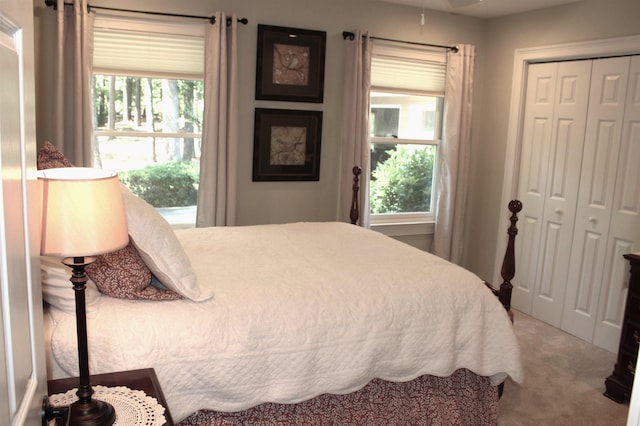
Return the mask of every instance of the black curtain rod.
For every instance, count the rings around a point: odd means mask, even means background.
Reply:
[[[416,42],[404,41],[385,38],[380,37],[370,36],[371,39],[386,41],[396,42],[409,44],[423,46],[434,47],[454,51],[452,52],[457,53],[459,49],[458,46],[450,46],[433,44]],[[355,37],[355,33],[347,31],[343,31],[342,35],[345,40],[348,38],[353,41]]]
[[[158,12],[114,8],[99,6],[94,6],[88,5],[89,10],[90,9],[106,10],[110,11],[127,12],[145,14],[176,17],[196,19],[204,19],[209,20],[211,24],[215,24],[216,20],[215,16],[202,16],[194,15],[178,14]],[[45,0],[44,2],[47,7],[52,7],[57,10],[57,2],[54,0]],[[246,25],[248,22],[248,18],[238,18],[237,21],[242,24]],[[227,17],[227,25],[231,25],[231,19],[233,18]],[[73,3],[64,3],[65,6],[69,6]]]

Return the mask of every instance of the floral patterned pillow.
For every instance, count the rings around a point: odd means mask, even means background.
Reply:
[[[37,154],[37,169],[41,170],[53,168],[68,167],[73,167],[72,163],[65,157],[63,153],[58,150],[55,146],[48,141],[47,140],[39,150]]]
[[[104,294],[112,297],[124,299],[171,300],[181,299],[182,297],[173,291],[161,289],[151,285],[151,274],[149,269],[145,264],[137,251],[130,241],[126,247],[97,257],[95,262],[87,266],[86,271],[90,279],[94,281],[99,290]]]

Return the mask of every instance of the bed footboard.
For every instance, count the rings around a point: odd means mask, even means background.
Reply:
[[[501,270],[501,276],[504,282],[500,285],[498,298],[508,312],[511,308],[511,296],[513,287],[511,281],[515,275],[516,270],[515,261],[515,238],[518,232],[516,224],[518,220],[517,214],[522,210],[522,203],[518,200],[511,200],[508,206],[510,212],[512,213],[510,219],[511,224],[508,229],[508,242]]]
[[[352,170],[353,176],[352,196],[350,212],[350,216],[351,224],[357,224],[359,217],[359,204],[358,200],[359,186],[359,177],[361,173],[361,168],[355,165]]]
[[[516,270],[515,251],[515,239],[518,232],[516,224],[518,220],[517,214],[522,210],[522,203],[518,200],[511,200],[508,205],[509,211],[511,212],[510,221],[511,223],[507,231],[508,237],[508,241],[501,269],[502,284],[496,289],[486,282],[485,283],[499,299],[507,312],[511,313],[511,299],[513,286],[511,281],[515,275]]]

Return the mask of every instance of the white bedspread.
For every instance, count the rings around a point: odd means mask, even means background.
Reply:
[[[102,297],[97,315],[88,319],[90,368],[93,374],[139,368],[154,367],[176,421],[201,408],[235,412],[264,402],[294,403],[324,393],[346,393],[359,389],[374,377],[403,382],[424,374],[446,376],[462,367],[483,376],[490,376],[496,385],[508,375],[520,383],[522,377],[519,349],[508,317],[499,302],[474,274],[426,253],[372,231],[342,223],[297,223],[282,225],[202,228],[177,231],[202,286],[211,287],[215,296],[210,300],[198,303],[187,301],[128,301]],[[50,308],[52,322],[51,355],[67,375],[77,375],[75,316]]]

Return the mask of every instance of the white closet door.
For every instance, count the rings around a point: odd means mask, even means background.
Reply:
[[[625,105],[630,57],[620,57],[594,61],[583,157],[573,242],[571,246],[571,255],[561,329],[588,341],[593,340],[599,296],[602,283],[609,228],[611,221]]]
[[[523,132],[523,146],[519,193],[525,207],[520,242],[519,270],[514,301],[514,307],[521,309],[520,302],[534,316],[559,327],[562,316],[563,302],[579,182],[579,175],[589,89],[591,61],[568,62],[533,65],[529,67],[530,77],[528,86],[525,125]]]
[[[607,243],[602,284],[599,297],[598,311],[593,343],[614,352],[618,349],[626,298],[629,266],[621,255],[638,251],[640,240],[640,56],[634,56],[631,60],[624,116],[615,190],[611,215],[611,222]]]
[[[518,272],[513,283],[512,306],[530,315],[532,309],[540,242],[541,218],[543,214],[548,161],[554,106],[557,69],[557,63],[546,63],[529,65],[524,109],[525,113],[522,135],[522,148],[518,196],[525,207],[520,215],[519,226],[519,236],[516,240],[516,252],[521,253],[518,257]]]
[[[591,61],[559,62],[556,95],[556,101],[548,161],[548,174],[545,192],[545,200],[542,219],[540,253],[538,265],[538,278],[534,297],[532,315],[558,327],[561,322],[568,269],[576,210],[578,188],[580,184],[580,170],[584,141],[591,69]]]

